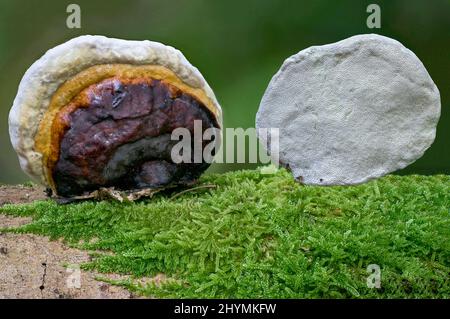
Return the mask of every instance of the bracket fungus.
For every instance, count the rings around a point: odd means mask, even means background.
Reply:
[[[256,128],[279,128],[279,163],[289,168],[295,179],[306,184],[327,185],[344,185],[361,183],[405,167],[421,157],[427,148],[433,143],[440,114],[440,95],[438,89],[423,65],[416,55],[396,40],[373,34],[355,36],[332,44],[310,47],[288,58],[272,79],[262,99],[256,118]],[[270,137],[259,136],[263,145],[269,150]]]
[[[107,38],[102,36],[80,36],[50,50],[29,68],[22,79],[9,116],[9,127],[11,142],[18,155],[21,167],[30,176],[53,190],[59,197],[73,197],[91,193],[101,188],[113,188],[125,190],[151,189],[176,184],[190,184],[208,167],[210,163],[174,163],[171,159],[171,147],[176,142],[171,140],[171,132],[177,128],[187,128],[192,133],[195,121],[201,121],[203,130],[222,127],[221,109],[210,87],[197,69],[189,63],[180,51],[160,43],[148,41],[131,41]]]

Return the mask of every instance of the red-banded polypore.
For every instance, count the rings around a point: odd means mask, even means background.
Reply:
[[[329,185],[341,185],[361,183],[405,167],[421,157],[434,140],[440,113],[440,97],[438,89],[423,65],[414,53],[395,40],[374,34],[355,36],[332,44],[310,47],[288,58],[272,79],[262,99],[256,118],[256,128],[279,127],[279,163],[290,169],[296,179],[306,184]],[[262,142],[269,150],[270,138],[259,136]]]
[[[19,157],[21,167],[29,176],[50,188],[58,195],[67,197],[88,193],[101,187],[113,187],[126,190],[159,187],[171,184],[187,184],[192,182],[208,167],[210,163],[173,163],[170,156],[171,146],[177,142],[170,139],[172,130],[182,127],[193,130],[194,121],[201,121],[204,130],[214,127],[220,129],[222,125],[221,109],[213,92],[197,68],[191,65],[180,51],[160,43],[148,41],[131,41],[107,38],[102,36],[81,36],[51,49],[27,70],[21,82],[9,116],[9,126],[11,141]]]

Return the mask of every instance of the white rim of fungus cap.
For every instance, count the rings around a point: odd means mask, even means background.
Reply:
[[[288,168],[299,182],[316,185],[348,185],[362,183],[405,167],[421,157],[434,141],[436,133],[436,128],[440,115],[440,98],[439,91],[422,63],[413,52],[394,39],[374,34],[363,34],[354,36],[335,43],[319,46],[312,46],[286,59],[280,69],[272,78],[261,101],[256,117],[256,128],[276,127],[280,129],[279,144],[279,163]],[[402,86],[401,78],[416,75],[403,80],[410,82],[419,92],[408,91],[411,97],[419,93],[420,101],[411,99],[412,105],[401,105],[400,108],[409,110],[411,114],[406,114],[405,119],[409,120],[411,125],[417,125],[417,130],[410,128],[403,141],[399,140],[402,136],[391,136],[401,149],[406,150],[409,146],[410,150],[401,155],[397,150],[386,147],[394,156],[387,158],[380,156],[378,164],[376,158],[372,158],[374,166],[368,165],[360,160],[352,162],[342,162],[343,154],[333,154],[333,143],[328,143],[334,136],[325,136],[332,131],[323,126],[334,113],[330,109],[326,111],[313,108],[322,106],[310,102],[321,101],[321,96],[334,97],[332,90],[339,90],[345,86],[327,87],[327,76],[336,76],[333,62],[340,63],[352,55],[352,49],[358,54],[368,54],[380,59],[380,63],[392,63],[398,67],[398,79],[390,78],[377,83],[382,87],[391,88],[398,83],[400,92],[409,86]],[[382,132],[378,137],[373,132],[353,132],[363,134],[358,139],[342,142],[361,142],[363,138],[372,136],[383,142]],[[322,63],[328,67],[322,71],[323,77],[321,81],[311,78]],[[378,64],[365,79],[370,79],[373,74],[375,81],[377,72],[383,76],[383,65]],[[269,150],[270,138],[260,135],[261,143]],[[355,95],[348,94],[349,104],[357,105],[359,101]],[[374,83],[356,83],[355,87],[371,88]],[[360,144],[358,151],[374,152]],[[319,129],[315,133],[311,131],[315,123]],[[353,61],[360,62],[361,56],[355,56]],[[342,80],[347,80],[344,68]],[[318,116],[325,116],[323,124]],[[382,99],[382,93],[373,96]],[[340,132],[336,131],[338,136],[346,136]],[[323,88],[312,92],[311,88]],[[353,66],[348,65],[350,74]],[[416,120],[413,115],[421,115]],[[398,125],[408,125],[407,121]],[[367,145],[372,141],[366,139]],[[357,153],[356,157],[364,155]]]
[[[9,131],[11,142],[18,155],[21,168],[31,177],[45,185],[48,185],[45,175],[42,160],[42,154],[34,149],[35,138],[41,121],[49,105],[52,96],[63,83],[82,71],[92,66],[104,64],[158,65],[166,67],[172,71],[184,82],[191,87],[202,89],[206,95],[215,105],[219,113],[217,121],[221,124],[221,108],[212,90],[197,68],[190,64],[180,51],[170,46],[148,40],[140,41],[118,39],[95,35],[84,35],[70,40],[49,50],[28,69],[21,80],[14,102],[9,114]]]

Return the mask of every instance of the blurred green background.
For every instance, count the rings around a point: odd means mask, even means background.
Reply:
[[[181,50],[192,64],[198,67],[214,90],[224,112],[225,127],[253,127],[255,115],[261,98],[268,83],[285,58],[309,46],[334,42],[356,34],[375,32],[397,39],[414,52],[421,59],[440,90],[442,105],[442,113],[435,142],[422,158],[399,173],[404,174],[416,173],[425,174],[443,173],[450,174],[450,153],[448,140],[450,133],[450,0],[418,1],[405,0],[375,1],[266,1],[262,0],[234,1],[189,0],[184,1],[120,0],[95,1],[89,0],[55,1],[21,0],[0,0],[0,143],[1,147],[0,164],[0,183],[16,183],[28,180],[27,176],[21,171],[14,151],[9,141],[7,118],[21,78],[27,68],[50,48],[78,35],[87,34],[97,34],[126,39],[149,39],[171,45]],[[71,2],[81,5],[82,29],[67,29],[66,24],[66,8]],[[369,29],[366,25],[367,13],[366,8],[369,3],[378,3],[381,8],[382,29]],[[245,165],[214,164],[211,171],[220,171],[241,168]]]

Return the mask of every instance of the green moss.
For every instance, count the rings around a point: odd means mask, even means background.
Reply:
[[[214,189],[198,189],[172,198],[167,194],[160,194],[151,199],[135,203],[99,202],[89,201],[75,204],[59,205],[50,200],[24,205],[6,205],[0,209],[0,213],[33,217],[33,222],[14,231],[49,235],[52,239],[64,238],[69,244],[89,250],[107,250],[115,254],[97,254],[95,260],[83,267],[104,272],[131,274],[136,278],[163,273],[173,279],[160,287],[139,285],[133,280],[117,282],[143,294],[161,297],[185,297],[346,298],[358,297],[381,298],[450,297],[450,176],[390,176],[361,185],[349,187],[314,187],[298,185],[284,169],[273,175],[263,175],[257,170],[204,176],[199,183],[217,185]],[[378,264],[381,268],[381,289],[369,289],[366,283],[368,264]]]

